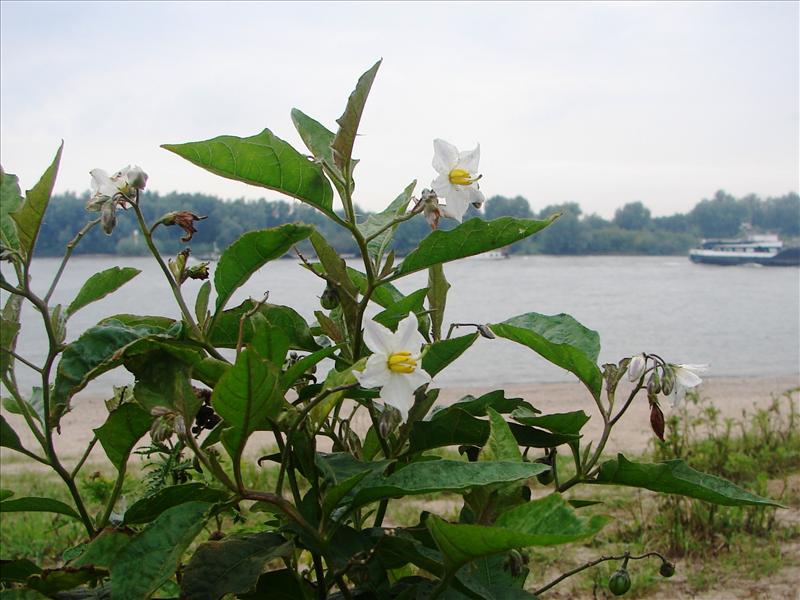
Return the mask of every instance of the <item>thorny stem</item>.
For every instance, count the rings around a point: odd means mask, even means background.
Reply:
[[[641,560],[652,556],[656,556],[664,562],[668,562],[660,553],[652,551],[639,556],[633,556],[627,552],[618,556],[604,556],[584,564],[561,575],[549,583],[531,593],[537,597],[541,594],[547,591],[565,579],[580,572],[603,562],[614,560]]]
[[[87,223],[66,246],[66,250],[61,263],[48,291],[44,297],[44,302],[48,303],[62,275],[75,247],[90,230],[101,221],[101,218],[97,218]]]

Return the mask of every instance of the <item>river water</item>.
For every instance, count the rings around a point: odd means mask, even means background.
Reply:
[[[655,352],[673,363],[710,363],[709,376],[756,376],[795,375],[800,373],[800,269],[793,268],[699,266],[682,257],[570,257],[528,256],[503,260],[469,259],[446,265],[446,275],[452,286],[448,300],[445,323],[458,322],[494,323],[531,311],[547,314],[567,313],[601,334],[601,362],[613,361],[643,351]],[[115,265],[136,267],[143,272],[116,293],[79,311],[69,322],[68,342],[101,318],[119,313],[152,314],[174,317],[179,315],[160,270],[151,259],[116,257],[76,257],[71,260],[52,301],[68,304],[90,275]],[[504,385],[571,380],[571,374],[553,366],[523,347],[504,340],[479,339],[465,355],[437,377],[438,385],[448,387]],[[290,305],[311,321],[324,283],[297,265],[297,261],[285,259],[271,262],[252,277],[229,304],[233,306],[248,296],[260,298],[269,290],[269,302]],[[34,310],[25,308],[18,353],[40,364],[46,351],[46,338]],[[33,288],[43,294],[59,263],[58,259],[37,259],[32,266]],[[427,273],[417,273],[396,283],[406,293],[426,286]],[[95,388],[130,382],[130,376],[123,368],[104,375]],[[21,384],[35,385],[34,372],[18,367]],[[186,293],[192,303],[200,282],[186,282]]]

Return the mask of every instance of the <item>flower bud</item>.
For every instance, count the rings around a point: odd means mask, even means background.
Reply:
[[[654,403],[651,403],[650,423],[653,431],[659,439],[663,442],[664,440],[665,422],[663,413],[658,404]]]
[[[676,380],[675,375],[673,370],[669,365],[665,365],[662,370],[661,385],[661,391],[665,396],[669,396],[673,392]]]
[[[103,230],[107,235],[111,235],[116,224],[116,206],[114,200],[107,200],[102,204],[101,213],[101,225]]]
[[[189,268],[184,271],[185,279],[190,279],[205,280],[209,278],[208,262],[203,262],[199,264]]]
[[[628,366],[628,377],[629,381],[634,382],[638,381],[644,373],[646,368],[646,359],[643,354],[632,357]]]
[[[656,370],[654,370],[649,378],[647,385],[647,390],[648,394],[654,396],[658,394],[661,390],[661,386],[660,379]]]
[[[128,167],[125,173],[128,185],[135,189],[144,189],[148,178],[148,175],[137,165],[132,168]]]

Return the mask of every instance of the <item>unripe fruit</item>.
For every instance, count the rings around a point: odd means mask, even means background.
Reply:
[[[339,297],[337,292],[335,288],[328,284],[320,298],[320,302],[323,308],[327,310],[331,310],[335,308],[339,305]]]
[[[620,569],[611,575],[608,582],[609,589],[613,594],[618,596],[623,595],[628,592],[631,586],[631,581],[628,572],[624,569]]]
[[[662,563],[659,571],[660,575],[666,578],[672,577],[675,572],[675,566],[671,563],[666,561]]]
[[[551,467],[550,469],[536,475],[538,482],[543,485],[548,485],[553,482],[554,478],[552,467],[552,460],[548,457],[540,457],[533,462],[540,463]]]

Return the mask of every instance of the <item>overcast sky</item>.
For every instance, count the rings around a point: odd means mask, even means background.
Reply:
[[[734,194],[780,195],[799,188],[800,71],[798,3],[502,3],[233,3],[11,2],[0,3],[0,160],[30,188],[47,165],[63,137],[66,147],[56,191],[85,191],[92,167],[114,170],[133,162],[150,173],[149,188],[158,191],[207,192],[226,198],[279,198],[277,193],[218,178],[159,148],[162,143],[200,140],[223,134],[249,136],[266,127],[302,150],[288,113],[295,106],[333,128],[357,77],[382,56],[384,60],[364,115],[354,154],[361,160],[356,173],[356,202],[369,209],[381,209],[415,178],[423,188],[436,176],[431,167],[433,138],[440,137],[468,150],[480,141],[485,195],[524,195],[536,211],[551,203],[578,201],[586,212],[609,216],[624,203],[640,199],[658,215],[685,211],[720,188]]]

